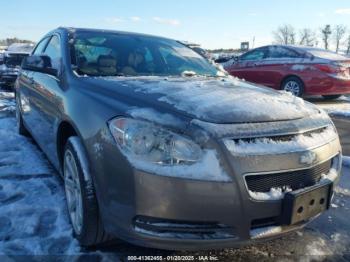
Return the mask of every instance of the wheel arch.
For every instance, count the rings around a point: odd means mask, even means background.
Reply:
[[[281,91],[283,87],[283,83],[289,78],[294,77],[300,80],[303,85],[304,89],[305,87],[305,83],[300,76],[293,74],[288,74],[290,75],[285,75],[287,76],[283,77],[280,83],[280,86],[279,87]]]
[[[57,157],[58,155],[59,165],[60,171],[62,172],[63,160],[64,148],[70,136],[76,136],[80,137],[79,133],[72,123],[70,121],[64,120],[58,125],[56,139],[56,141]]]

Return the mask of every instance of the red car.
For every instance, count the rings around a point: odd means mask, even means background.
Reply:
[[[254,49],[236,58],[232,64],[226,64],[225,69],[232,75],[249,81],[276,89],[290,91],[296,96],[311,95],[321,95],[327,99],[333,99],[337,98],[343,94],[350,94],[350,58],[322,49],[309,47],[293,46],[272,45]]]

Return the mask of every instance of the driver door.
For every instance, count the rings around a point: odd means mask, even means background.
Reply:
[[[265,59],[269,50],[266,47],[262,48],[255,49],[239,57],[238,61],[233,64],[228,70],[230,74],[239,78],[244,79],[247,81],[260,84],[263,82],[263,75],[260,70],[264,67]]]

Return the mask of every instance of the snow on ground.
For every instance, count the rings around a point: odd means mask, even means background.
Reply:
[[[81,249],[76,241],[72,236],[72,230],[68,218],[63,187],[59,179],[32,140],[16,135],[13,107],[9,106],[7,110],[0,112],[0,230],[0,255],[4,255],[18,259],[17,255],[54,255],[54,259],[68,259],[76,257],[58,257],[57,255],[75,255],[83,261],[88,255],[91,261],[117,261],[124,260],[128,255],[195,256],[211,256],[220,261],[245,261],[268,260],[289,261],[293,260],[310,261],[329,259],[336,261],[350,261],[350,225],[349,221],[350,213],[350,168],[344,166],[340,184],[335,189],[335,196],[331,210],[323,214],[312,222],[304,229],[275,240],[234,249],[226,249],[214,251],[184,252],[174,252],[138,247],[125,243],[113,242],[95,249],[87,250]],[[0,98],[8,101],[1,101],[13,106],[13,96],[0,92]]]
[[[317,102],[317,106],[325,110],[328,114],[338,116],[350,117],[350,96],[343,96],[336,100],[327,101],[316,99],[318,98],[313,99],[314,102]]]
[[[75,254],[80,250],[76,240],[72,238],[72,230],[68,219],[63,188],[58,177],[53,171],[49,164],[32,140],[24,137],[17,134],[14,112],[15,107],[13,93],[0,92],[0,211],[0,255],[32,255],[55,254]]]

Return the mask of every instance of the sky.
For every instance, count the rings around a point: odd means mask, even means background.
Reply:
[[[317,30],[326,24],[344,24],[350,28],[350,0],[224,0],[162,0],[98,0],[93,1],[85,0],[58,0],[54,1],[34,0],[1,0],[0,5],[0,38],[15,37],[37,41],[47,32],[60,26],[80,27],[114,29],[124,31],[138,32],[168,37],[180,40],[184,40],[200,44],[205,48],[213,49],[220,48],[239,48],[242,41],[249,41],[255,47],[271,43],[273,39],[272,32],[281,24],[292,24],[297,30],[307,27]]]

